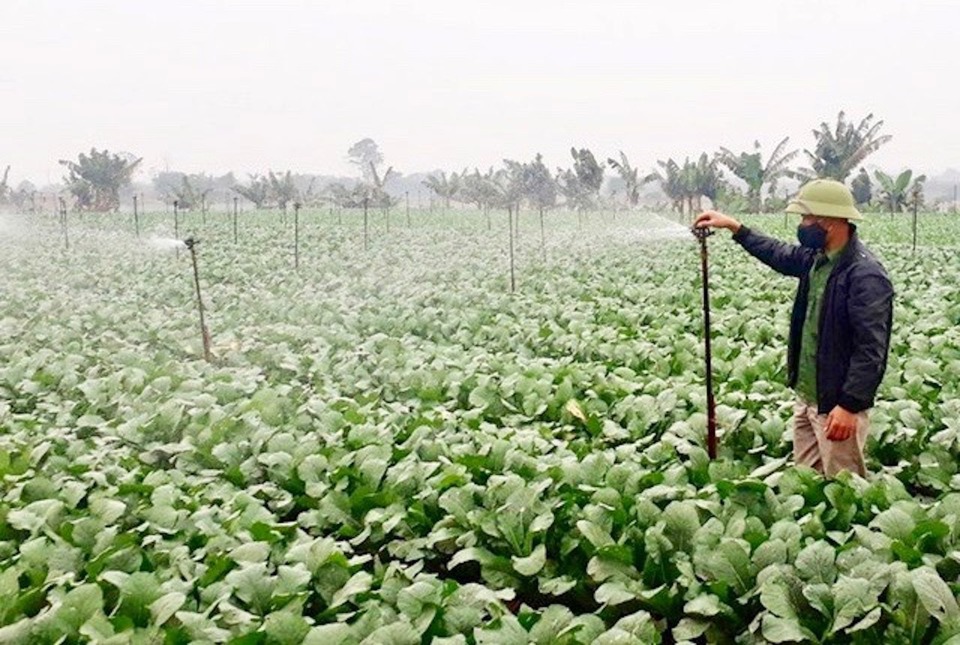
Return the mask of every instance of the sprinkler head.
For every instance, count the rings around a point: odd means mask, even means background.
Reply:
[[[192,250],[199,242],[199,240],[192,237],[183,240],[183,243],[187,248]]]
[[[706,226],[696,226],[691,228],[691,232],[697,239],[701,240],[705,240],[709,236],[714,234],[716,232],[714,230]]]

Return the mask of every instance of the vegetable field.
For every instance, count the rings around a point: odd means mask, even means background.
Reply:
[[[69,250],[58,222],[3,217],[0,227],[0,643],[454,644],[459,643],[959,643],[960,635],[960,220],[924,214],[915,255],[908,218],[873,214],[860,233],[885,264],[896,288],[894,341],[868,448],[870,480],[843,475],[832,482],[789,464],[791,393],[784,387],[787,319],[796,283],[762,267],[722,234],[710,238],[714,363],[720,437],[719,460],[706,459],[698,250],[691,235],[665,217],[624,213],[548,213],[543,243],[537,213],[522,211],[516,243],[517,292],[510,293],[507,215],[434,214],[372,213],[366,252],[361,213],[301,212],[298,270],[294,270],[294,219],[274,212],[241,214],[237,244],[228,215],[184,213],[178,230],[199,236],[199,270],[215,361],[203,361],[189,253],[151,238],[173,234],[172,214],[144,215],[140,239],[126,215],[86,215],[69,220]],[[797,220],[756,215],[750,223],[789,240]]]

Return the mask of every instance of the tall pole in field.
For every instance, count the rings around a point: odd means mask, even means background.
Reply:
[[[368,199],[366,196],[363,200],[364,224],[364,250],[366,251],[368,248]]]
[[[513,221],[514,217],[513,204],[508,207],[508,215],[509,241],[510,263],[510,285],[512,294],[515,290],[515,275],[514,252],[514,234]]]
[[[137,195],[133,195],[133,211],[135,227],[135,233],[138,238],[140,234],[139,220],[138,205],[138,199]]]
[[[295,242],[295,269],[299,269],[299,214],[301,206],[300,202],[294,202]]]
[[[716,441],[716,418],[715,403],[712,382],[712,366],[709,293],[707,237],[714,232],[706,227],[696,227],[691,230],[700,243],[702,290],[703,300],[704,330],[707,403],[708,426],[707,431],[708,455],[711,460],[715,459],[717,450]]]
[[[238,242],[238,197],[233,197],[233,225],[234,243],[237,244]]]
[[[179,240],[179,200],[174,200],[173,204],[174,216],[174,237]]]
[[[201,295],[197,259],[195,247],[199,241],[189,237],[184,243],[190,251],[192,263],[195,287],[196,291],[198,307],[204,357],[207,362],[212,362],[211,341],[210,335],[205,323],[205,317],[203,304]]]
[[[920,196],[920,189],[919,185],[915,185],[913,191],[913,214],[912,229],[913,236],[912,253],[915,254],[917,242],[917,222],[918,208]]]
[[[546,260],[545,241],[544,218],[544,208],[541,206],[539,209],[539,213],[541,236],[541,247],[543,259],[544,263]]]
[[[410,208],[409,191],[405,191],[406,213],[407,220],[408,224],[408,228],[412,227],[411,226],[410,212]]]
[[[65,248],[68,251],[70,246],[69,241],[69,237],[67,217],[67,209],[65,200],[61,197],[59,198],[60,210],[60,218],[64,236]]]

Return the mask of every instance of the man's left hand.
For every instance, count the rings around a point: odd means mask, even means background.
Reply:
[[[838,405],[828,414],[825,425],[825,436],[832,441],[843,441],[849,438],[856,432],[857,424],[857,415],[844,409]]]

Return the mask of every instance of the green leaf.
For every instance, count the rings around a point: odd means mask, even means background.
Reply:
[[[796,621],[798,617],[797,608],[792,600],[788,583],[778,571],[764,579],[760,587],[760,603],[775,616]]]
[[[879,592],[867,580],[841,576],[833,588],[834,619],[831,628],[831,633],[837,633],[851,625],[858,617],[876,608]]]
[[[529,641],[527,632],[513,615],[507,614],[500,617],[490,626],[484,629],[477,629],[473,632],[477,645],[528,645]]]
[[[718,597],[712,594],[701,594],[692,600],[686,603],[684,607],[684,613],[689,614],[706,617],[712,617],[726,612]]]
[[[803,579],[823,583],[827,585],[832,585],[836,577],[835,557],[836,553],[833,547],[823,540],[819,540],[802,549],[795,560],[795,566],[798,573]]]
[[[346,602],[351,601],[357,596],[366,592],[372,588],[373,577],[367,571],[359,571],[351,577],[345,585],[334,594],[330,607],[336,607]]]
[[[349,641],[352,631],[350,626],[342,623],[333,623],[314,627],[310,629],[303,641],[303,645],[331,645],[334,643],[345,643]]]
[[[568,608],[557,605],[551,605],[544,610],[535,624],[529,632],[529,640],[538,645],[551,645],[559,640],[560,633],[572,622],[574,615]]]
[[[795,642],[810,642],[815,640],[814,635],[803,627],[794,618],[783,618],[771,615],[765,615],[762,620],[762,633],[764,638],[769,641],[774,643]]]
[[[93,583],[86,583],[66,593],[54,617],[54,622],[58,625],[68,634],[76,634],[82,625],[94,616],[103,606],[103,597],[100,587]]]
[[[909,540],[912,533],[915,527],[915,523],[911,517],[904,511],[899,508],[894,507],[886,510],[878,514],[871,523],[871,526],[875,526],[885,535],[891,538],[904,541]]]
[[[586,520],[581,520],[576,523],[576,527],[580,532],[595,549],[599,549],[606,546],[614,545],[615,543],[609,533],[594,523]]]
[[[270,545],[265,542],[250,542],[241,545],[231,550],[229,554],[230,558],[239,563],[247,563],[264,562],[269,558],[270,550]]]
[[[544,545],[540,544],[535,547],[533,551],[529,556],[520,558],[515,556],[512,558],[514,570],[524,576],[534,576],[542,570],[546,562],[546,549]]]
[[[629,590],[623,582],[617,581],[611,581],[603,584],[597,589],[594,595],[596,601],[603,605],[616,605],[636,599],[636,594]]]
[[[150,610],[153,624],[158,625],[162,625],[168,621],[184,604],[186,600],[186,596],[182,593],[178,592],[170,592],[156,599],[150,606]]]
[[[921,567],[912,571],[912,585],[921,603],[928,613],[942,623],[955,623],[960,620],[960,609],[956,598],[947,584],[934,569],[927,567]]]
[[[300,614],[289,611],[277,611],[269,614],[264,621],[263,629],[267,638],[266,642],[270,645],[300,645],[310,631],[310,627],[306,620]]]

